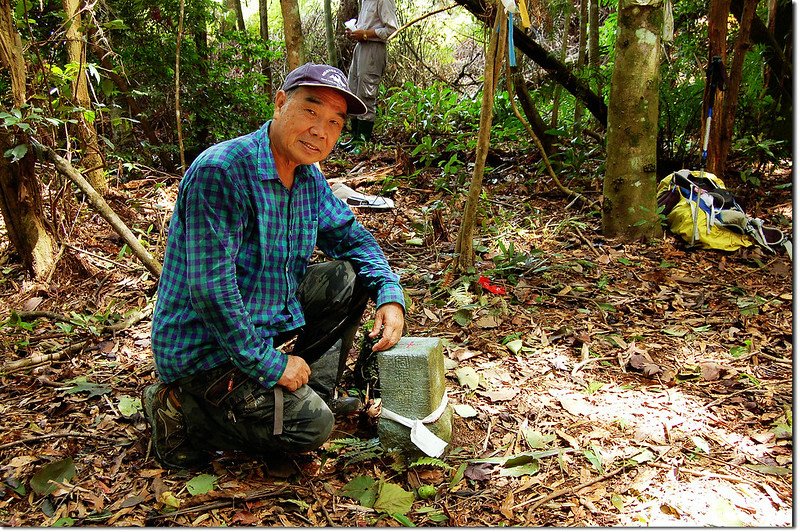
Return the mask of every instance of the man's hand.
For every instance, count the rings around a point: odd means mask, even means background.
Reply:
[[[303,358],[293,355],[288,355],[288,361],[285,370],[277,384],[291,392],[295,391],[308,382],[311,372],[310,368]]]
[[[373,346],[372,351],[383,351],[390,348],[396,344],[402,336],[404,325],[404,315],[402,306],[397,303],[386,303],[377,309],[373,328],[369,334],[369,338],[376,338],[383,327],[383,334],[379,341]]]

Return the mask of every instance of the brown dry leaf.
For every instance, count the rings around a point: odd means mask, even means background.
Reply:
[[[502,389],[497,389],[486,391],[479,390],[478,393],[487,397],[494,403],[498,402],[507,401],[514,398],[518,394],[520,390],[517,388],[504,388]]]
[[[482,463],[474,463],[469,465],[468,465],[464,472],[464,477],[473,480],[487,480],[491,477],[491,473],[495,468],[494,464]]]
[[[714,381],[720,379],[721,367],[715,363],[711,362],[703,362],[699,364],[702,378],[705,381]]]
[[[482,328],[494,328],[499,327],[502,323],[502,319],[498,316],[489,315],[485,315],[478,318],[475,322],[475,326]]]
[[[500,507],[500,511],[502,515],[508,519],[514,519],[513,505],[514,506],[514,491],[509,491]]]

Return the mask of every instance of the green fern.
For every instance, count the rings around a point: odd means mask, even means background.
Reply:
[[[452,467],[439,458],[431,457],[422,457],[409,464],[409,468],[427,466],[434,467],[446,470],[452,469]]]
[[[339,438],[331,441],[331,445],[330,450],[335,451],[346,449],[341,455],[341,458],[345,460],[345,466],[374,459],[383,456],[384,452],[380,445],[379,438],[372,438],[367,440],[363,440],[358,438]]]

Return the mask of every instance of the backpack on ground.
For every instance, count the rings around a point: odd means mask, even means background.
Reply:
[[[658,205],[662,207],[668,225],[671,231],[679,236],[691,246],[731,251],[757,244],[772,253],[783,246],[791,259],[791,241],[782,231],[776,228],[764,226],[762,219],[749,217],[739,205],[731,192],[725,188],[724,182],[713,174],[705,171],[692,171],[684,169],[667,176],[660,181],[657,190]]]

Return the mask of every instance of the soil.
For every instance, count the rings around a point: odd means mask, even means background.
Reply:
[[[409,463],[376,445],[376,421],[365,413],[340,419],[331,440],[318,452],[283,457],[217,453],[209,466],[187,471],[164,470],[154,459],[138,396],[155,378],[149,334],[156,282],[105,221],[84,205],[64,207],[62,255],[48,282],[32,282],[6,240],[0,240],[0,344],[5,355],[0,376],[0,463],[4,493],[0,505],[2,526],[246,526],[527,526],[791,526],[792,522],[792,263],[785,253],[770,254],[756,247],[730,253],[691,249],[668,233],[654,242],[626,244],[601,237],[599,213],[559,194],[548,178],[534,178],[525,162],[505,161],[486,177],[475,233],[478,255],[474,276],[454,276],[451,263],[464,205],[462,196],[448,194],[430,168],[412,179],[397,153],[375,149],[353,161],[338,153],[323,165],[329,176],[365,194],[385,194],[397,205],[390,211],[359,210],[356,217],[375,234],[408,293],[407,336],[441,337],[445,347],[447,389],[454,414],[452,443],[443,457]],[[153,172],[115,185],[110,203],[160,260],[178,179]],[[747,212],[791,233],[792,202],[790,168],[762,180],[760,190],[748,192]],[[385,511],[374,501],[343,495],[343,488],[362,477],[381,486],[381,494],[395,487],[417,495],[405,516]],[[195,483],[212,479],[211,489],[199,489]]]

